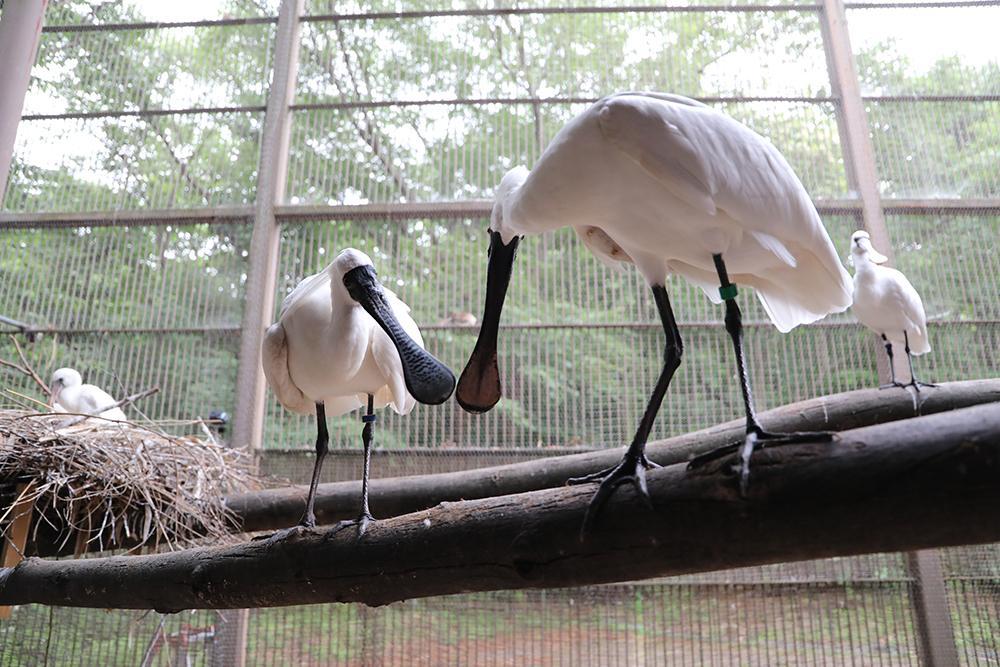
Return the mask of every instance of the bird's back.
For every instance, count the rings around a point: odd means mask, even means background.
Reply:
[[[569,224],[581,230],[599,228],[631,258],[650,255],[663,259],[670,271],[684,276],[717,301],[718,282],[711,254],[722,253],[732,281],[755,287],[769,316],[782,331],[846,309],[851,303],[851,281],[808,194],[785,159],[770,142],[728,116],[687,98],[653,93],[626,93],[605,98],[566,125],[555,137],[522,186],[519,204],[512,212],[516,222],[538,219],[546,229]],[[657,280],[644,269],[647,279]]]

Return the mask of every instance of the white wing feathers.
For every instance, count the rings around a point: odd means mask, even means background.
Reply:
[[[315,414],[315,403],[306,397],[291,379],[287,362],[288,347],[284,328],[280,321],[267,329],[262,346],[262,365],[266,379],[281,404],[288,410],[301,414]],[[282,310],[288,305],[287,298]]]
[[[700,213],[715,216],[720,210],[730,219],[739,223],[758,245],[778,259],[783,265],[770,270],[767,278],[730,272],[732,281],[753,286],[772,321],[783,332],[833,313],[845,310],[851,305],[852,283],[804,187],[786,160],[768,140],[723,114],[687,99],[644,93],[615,95],[599,103],[598,120],[602,135],[659,181],[668,191]],[[713,274],[693,268],[679,272],[716,300],[717,280]]]
[[[927,331],[925,310],[920,295],[903,273],[893,268],[878,266],[878,270],[888,278],[890,297],[906,321],[910,347],[913,354],[919,355],[929,352],[931,348]]]
[[[599,112],[599,125],[604,136],[658,180],[672,193],[694,208],[713,216],[716,211],[714,197],[716,190],[714,175],[703,154],[676,124],[672,123],[665,110],[670,108],[660,102],[637,96],[617,96],[607,100]],[[650,141],[650,137],[656,137],[657,141]]]

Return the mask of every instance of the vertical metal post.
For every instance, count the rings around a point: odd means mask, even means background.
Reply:
[[[821,26],[833,94],[838,103],[838,125],[849,181],[861,199],[863,222],[876,248],[888,257],[888,264],[894,264],[894,255],[882,208],[873,146],[861,93],[853,51],[850,42],[844,0],[822,0]],[[912,598],[920,639],[923,662],[932,667],[950,667],[958,662],[946,586],[937,551],[920,551],[907,554],[908,567],[914,579]],[[889,366],[883,355],[878,355],[880,382],[889,381]],[[897,375],[907,377],[905,355],[897,354]]]
[[[957,648],[955,643],[946,586],[940,561],[939,552],[934,549],[907,553],[907,562],[909,570],[915,581],[911,596],[915,611],[921,655],[925,664],[935,667],[957,667],[959,663]]]
[[[260,351],[264,331],[273,313],[280,239],[280,228],[275,218],[274,206],[284,199],[291,126],[290,105],[294,99],[300,39],[300,18],[304,11],[304,0],[282,0],[279,11],[273,69],[261,139],[254,211],[254,226],[250,249],[241,333],[232,445],[261,449],[265,402],[265,384],[260,359]],[[213,664],[242,667],[246,664],[246,649],[249,621],[249,610],[220,611]]]
[[[264,331],[270,321],[274,308],[280,230],[274,215],[274,205],[283,199],[287,166],[291,119],[288,107],[293,100],[297,70],[299,41],[299,18],[302,13],[304,0],[283,0],[280,7],[273,72],[262,136],[254,213],[254,229],[250,248],[236,390],[237,394],[232,442],[234,446],[260,448],[262,440],[265,386],[260,359],[260,349]]]
[[[48,0],[10,0],[0,3],[2,10],[0,17],[0,95],[0,203],[4,198],[13,152],[13,147],[26,93],[30,82],[30,73],[36,59],[44,15]]]

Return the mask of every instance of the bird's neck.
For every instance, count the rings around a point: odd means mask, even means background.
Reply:
[[[559,212],[550,199],[538,195],[531,190],[522,187],[509,194],[504,206],[504,216],[505,224],[513,234],[518,236],[539,234],[566,226],[565,219]]]
[[[856,273],[864,278],[874,277],[876,273],[878,265],[866,258],[855,258]]]

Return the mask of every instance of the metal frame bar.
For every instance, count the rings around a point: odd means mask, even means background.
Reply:
[[[237,447],[260,448],[263,428],[265,385],[260,359],[260,351],[265,327],[269,324],[274,305],[280,235],[280,224],[275,215],[275,206],[283,197],[289,147],[291,115],[287,108],[294,98],[298,61],[300,26],[299,17],[303,10],[304,0],[283,0],[280,9],[272,79],[262,135],[254,215],[254,229],[250,250],[236,388],[237,392],[232,441]]]
[[[109,226],[146,226],[218,223],[235,224],[251,224],[254,213],[252,206],[227,206],[214,208],[129,210],[94,212],[50,212],[0,213],[0,230],[15,228],[63,228]],[[275,219],[283,223],[298,223],[317,220],[336,220],[370,218],[400,220],[433,218],[450,219],[489,217],[493,204],[492,200],[465,200],[459,201],[360,204],[356,205],[336,205],[282,204],[273,206]],[[883,200],[881,208],[885,213],[914,215],[969,214],[975,213],[1000,214],[1000,198],[962,199],[920,199],[900,198]],[[818,199],[813,202],[820,214],[857,214],[863,210],[862,201],[855,199]]]
[[[180,28],[188,28],[274,24],[278,22],[278,16],[265,16],[263,17],[252,17],[209,20],[199,20],[172,22],[125,22],[101,24],[68,24],[43,26],[42,33],[62,33],[116,31],[145,30]]]
[[[883,203],[878,186],[878,177],[874,151],[848,28],[844,0],[823,0],[821,25],[830,74],[832,88],[840,99],[838,126],[841,131],[845,161],[861,199],[863,221],[876,247],[887,256],[889,265],[895,263],[889,232],[885,222]],[[944,667],[958,664],[955,640],[950,621],[950,609],[937,550],[907,554],[909,569],[914,578],[912,593],[914,601],[913,609],[921,645],[922,661],[932,667]],[[880,381],[889,381],[890,368],[883,356],[877,355]],[[873,334],[871,341],[875,346],[878,342]]]
[[[63,120],[136,117],[183,115],[264,112],[267,107],[262,105],[215,107],[168,109],[120,110],[110,110],[86,112],[70,112],[51,114],[29,114],[21,117],[21,121],[28,122],[46,120]]]
[[[302,22],[339,22],[373,20],[398,20],[443,17],[508,16],[568,14],[651,13],[757,13],[780,12],[815,12],[821,10],[822,4],[735,4],[733,5],[653,5],[540,7],[500,8],[479,8],[444,10],[423,10],[392,12],[369,12],[337,14],[308,14],[301,17]]]
[[[428,106],[470,106],[492,104],[520,105],[559,104],[588,104],[598,101],[598,97],[553,97],[541,98],[519,97],[515,98],[459,98],[420,100],[360,100],[336,102],[317,102],[292,104],[288,106],[291,111],[340,110],[415,107]],[[266,111],[266,105],[243,105],[220,107],[194,107],[170,109],[113,110],[65,112],[50,114],[28,114],[21,117],[22,122],[53,120],[67,120],[145,117],[181,115],[243,113],[260,113]],[[923,102],[934,103],[975,103],[1000,102],[1000,94],[908,94],[875,96],[864,95],[860,98],[865,102],[888,103],[902,102],[907,103]],[[805,103],[814,104],[837,103],[839,98],[831,96],[697,96],[692,98],[707,104],[750,103]]]

